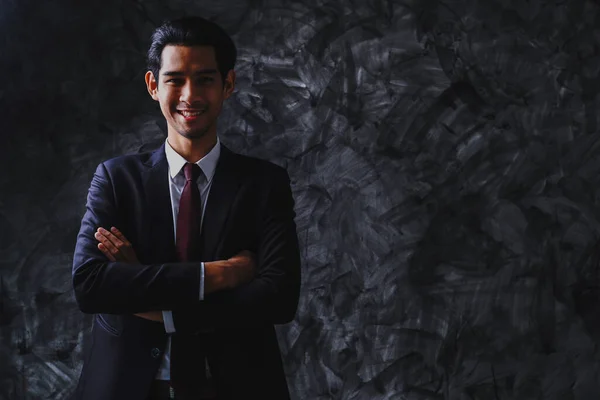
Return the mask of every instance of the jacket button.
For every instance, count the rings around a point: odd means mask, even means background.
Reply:
[[[156,359],[157,358],[159,357],[161,352],[160,349],[156,348],[152,348],[151,351],[151,356]]]

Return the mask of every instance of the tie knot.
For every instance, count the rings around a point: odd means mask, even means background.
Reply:
[[[186,181],[197,181],[197,180],[201,173],[202,172],[200,168],[197,164],[193,163],[186,163],[183,168]]]

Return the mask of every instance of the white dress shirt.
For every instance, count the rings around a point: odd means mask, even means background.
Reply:
[[[183,172],[183,166],[188,162],[173,149],[167,139],[165,142],[165,153],[169,168],[168,178],[173,218],[174,238],[176,238],[177,230],[177,217],[179,209],[179,202],[186,181]],[[212,183],[216,166],[220,156],[220,142],[217,137],[217,144],[202,159],[196,162],[203,172],[198,179],[197,183],[199,188],[202,207],[202,215],[201,224],[203,223],[205,207]],[[169,337],[166,345],[161,364],[155,379],[164,380],[170,380],[170,357],[171,339]],[[171,333],[175,332],[175,328],[171,311],[163,311],[163,316],[166,333]],[[200,287],[200,300],[204,300],[204,263],[200,263],[201,272]]]

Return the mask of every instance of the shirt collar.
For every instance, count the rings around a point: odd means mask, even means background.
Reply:
[[[203,158],[196,162],[203,172],[208,182],[210,182],[214,174],[220,155],[220,142],[218,137],[215,145]],[[167,140],[165,140],[165,153],[169,168],[170,177],[173,178],[179,173],[187,161],[173,149]]]

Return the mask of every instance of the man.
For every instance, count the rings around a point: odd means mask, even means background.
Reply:
[[[284,169],[267,162],[233,153],[218,141],[216,127],[223,101],[230,97],[234,90],[236,49],[228,35],[215,24],[200,18],[184,18],[166,23],[154,32],[148,55],[149,70],[145,76],[148,92],[158,103],[169,127],[165,144],[152,153],[122,156],[99,164],[92,181],[74,255],[73,284],[78,307],[85,313],[95,314],[90,349],[86,356],[75,398],[79,400],[214,399],[289,399],[274,325],[291,322],[297,309],[300,281],[300,260],[289,177]]]

